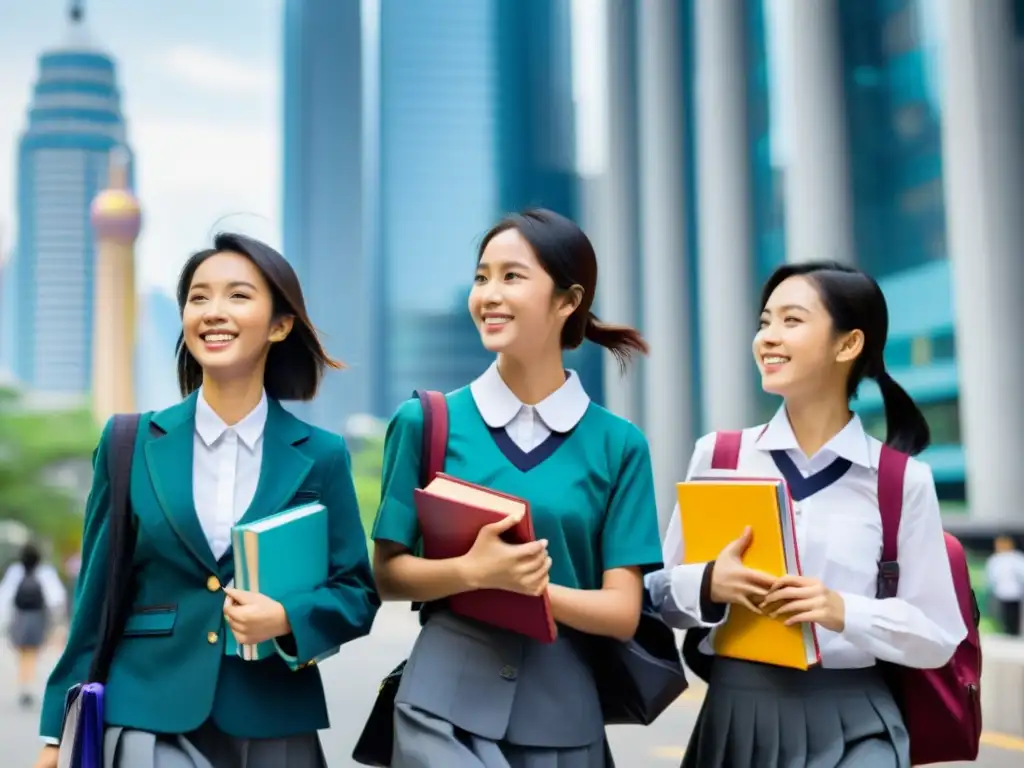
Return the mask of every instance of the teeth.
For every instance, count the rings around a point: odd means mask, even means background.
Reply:
[[[485,324],[492,325],[498,325],[503,324],[510,320],[511,318],[507,316],[503,316],[499,317],[491,316],[493,317],[486,317],[484,320]]]
[[[764,363],[768,365],[784,364],[790,359],[786,357],[774,356],[767,356],[763,358]]]
[[[204,336],[204,341],[211,343],[218,343],[231,341],[235,336],[228,334],[208,334]]]

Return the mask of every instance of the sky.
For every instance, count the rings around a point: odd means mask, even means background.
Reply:
[[[283,0],[85,0],[85,22],[91,39],[115,58],[129,143],[136,155],[136,192],[143,209],[143,227],[137,250],[140,291],[155,287],[172,292],[180,267],[191,252],[208,244],[213,233],[221,229],[238,229],[280,247],[281,100],[280,87]],[[5,257],[16,242],[17,141],[22,130],[41,51],[59,46],[68,34],[68,0],[0,0],[0,191],[0,256]]]

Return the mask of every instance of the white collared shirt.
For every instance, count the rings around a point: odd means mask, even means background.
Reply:
[[[504,428],[512,441],[523,451],[528,453],[546,440],[552,432],[567,433],[577,425],[589,406],[590,399],[584,390],[577,374],[570,370],[563,385],[535,406],[523,404],[502,379],[495,362],[479,377],[471,383],[470,387],[476,406],[486,424],[493,429]]]
[[[997,600],[1004,601],[1018,601],[1024,598],[1024,553],[1018,550],[1005,551],[992,554],[986,564],[986,577],[990,590]]]
[[[230,546],[232,528],[244,514],[253,500],[260,476],[264,431],[268,409],[267,399],[265,393],[256,407],[234,426],[229,426],[211,409],[200,389],[196,407],[193,468],[193,495],[195,508],[201,525],[215,558],[220,558]]]
[[[816,578],[842,595],[845,606],[845,628],[840,634],[816,627],[823,667],[854,668],[870,666],[878,659],[916,668],[935,668],[946,663],[967,633],[958,605],[945,545],[938,502],[930,467],[911,458],[906,469],[902,518],[898,536],[900,572],[898,598],[876,599],[877,572],[883,536],[877,497],[877,470],[882,443],[866,434],[857,415],[810,459],[799,448],[783,407],[766,427],[744,429],[738,467],[744,476],[782,478],[769,451],[784,450],[805,477],[822,470],[839,457],[853,464],[839,480],[798,503],[796,534],[803,575]],[[701,627],[700,586],[704,564],[679,565],[683,551],[681,520],[676,506],[662,548],[667,569],[648,575],[647,584],[652,598],[667,622],[679,628]],[[686,477],[715,475],[710,467],[715,438],[711,433],[697,442]]]

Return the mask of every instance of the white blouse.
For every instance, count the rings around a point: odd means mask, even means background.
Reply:
[[[200,523],[215,558],[219,559],[230,548],[232,527],[241,519],[254,498],[261,472],[263,437],[268,411],[268,404],[265,392],[255,408],[235,425],[229,426],[217,415],[206,401],[201,388],[196,404],[192,483],[194,504]]]
[[[866,434],[857,416],[812,457],[807,458],[799,448],[783,407],[767,426],[744,429],[738,467],[745,476],[782,478],[769,451],[784,450],[805,477],[820,471],[840,457],[853,464],[838,481],[795,504],[796,535],[803,575],[820,579],[827,587],[840,593],[845,603],[845,628],[840,634],[816,626],[823,668],[859,668],[874,665],[876,658],[914,668],[936,668],[946,663],[967,634],[958,605],[945,545],[938,502],[930,467],[911,458],[906,469],[902,518],[898,538],[900,575],[897,598],[876,599],[877,568],[882,546],[882,529],[877,497],[877,472],[882,443]],[[646,576],[646,584],[657,609],[671,626],[682,629],[705,626],[700,613],[700,586],[705,564],[679,565],[684,550],[678,505],[670,522],[662,551],[667,568]],[[686,477],[720,474],[710,469],[715,436],[711,434],[698,439]],[[711,653],[710,639],[701,645],[704,652]]]
[[[567,433],[576,426],[587,410],[590,400],[576,373],[570,370],[562,386],[543,400],[534,406],[523,404],[502,379],[495,362],[479,377],[471,383],[470,388],[475,403],[485,423],[493,429],[503,428],[511,439],[524,453],[528,453],[545,441],[552,432]]]

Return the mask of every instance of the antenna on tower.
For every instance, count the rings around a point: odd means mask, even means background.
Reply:
[[[69,14],[70,18],[73,23],[79,23],[82,21],[84,14],[84,0],[71,0]]]

